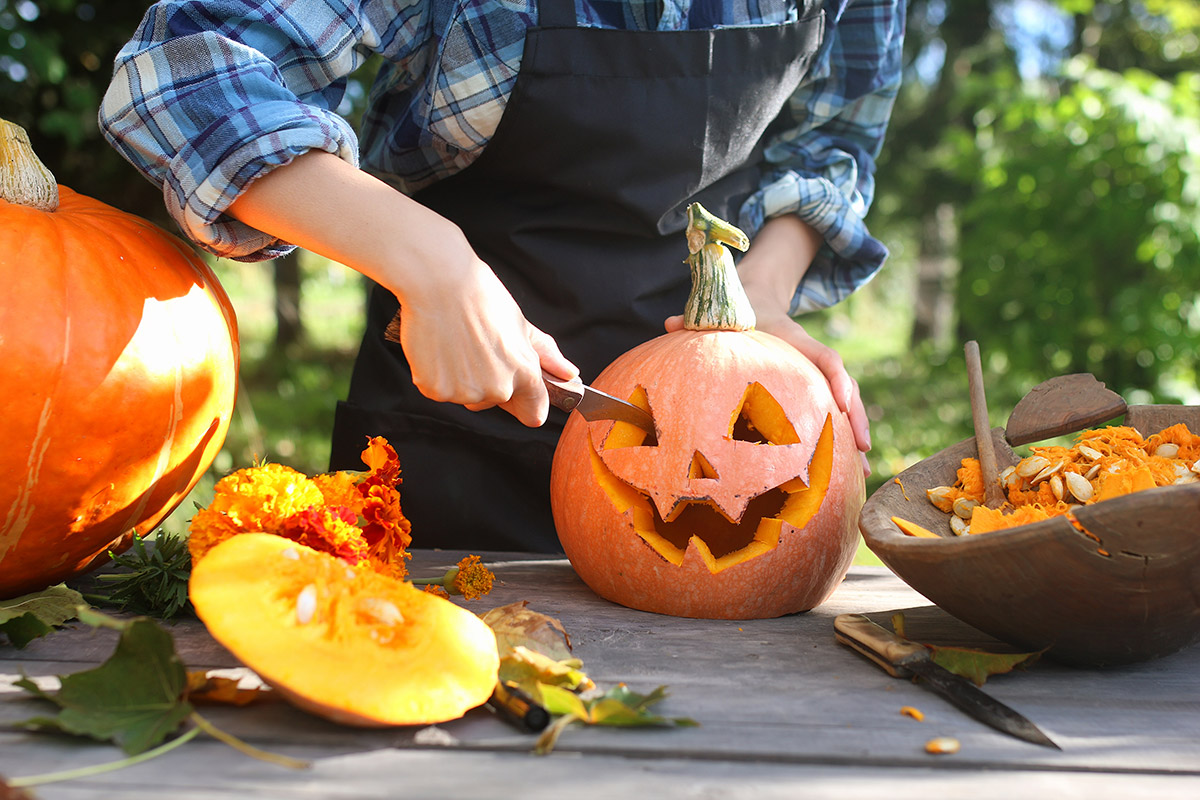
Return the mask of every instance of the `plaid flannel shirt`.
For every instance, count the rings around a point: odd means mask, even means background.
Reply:
[[[407,194],[466,167],[482,152],[495,130],[520,69],[525,31],[537,23],[537,0],[160,0],[149,9],[131,41],[121,50],[99,116],[104,135],[123,156],[163,189],[166,206],[185,234],[213,254],[243,260],[271,259],[292,247],[241,223],[223,213],[253,179],[315,147],[366,169]],[[886,248],[869,234],[863,220],[874,193],[874,168],[900,79],[905,0],[825,0],[826,36],[806,80],[789,102],[800,125],[768,144],[759,191],[746,201],[736,222],[752,236],[769,217],[794,212],[823,234],[826,242],[792,301],[792,313],[833,305],[872,278],[887,256]],[[796,7],[786,0],[574,0],[580,25],[636,30],[670,30],[775,24],[795,19]],[[347,77],[373,53],[383,59],[358,138],[337,109],[346,92]]]

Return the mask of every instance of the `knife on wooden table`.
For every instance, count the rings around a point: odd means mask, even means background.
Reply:
[[[986,694],[970,681],[947,670],[935,663],[928,648],[921,644],[903,639],[861,614],[844,614],[836,617],[834,623],[836,639],[877,664],[894,677],[914,677],[917,683],[930,689],[972,717],[1000,731],[1028,742],[1057,749],[1061,749],[1032,722],[1014,710]]]

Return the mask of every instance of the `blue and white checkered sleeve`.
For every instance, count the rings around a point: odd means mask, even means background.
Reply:
[[[223,213],[253,179],[311,149],[325,150],[357,165],[359,145],[349,124],[334,112],[344,90],[345,79],[378,38],[361,3],[335,0],[162,0],[150,8],[133,38],[117,56],[113,79],[100,107],[99,121],[107,140],[131,163],[162,188],[168,210],[189,238],[216,255],[243,260],[259,260],[287,253],[292,246],[238,222]]]
[[[742,207],[738,223],[749,232],[756,232],[768,218],[794,213],[824,236],[825,242],[794,295],[790,309],[792,315],[832,306],[871,280],[887,257],[887,248],[870,234],[864,220],[874,194],[874,169],[899,86],[904,28],[904,0],[872,0],[849,3],[827,40],[828,44],[812,67],[812,75],[791,99],[793,116],[801,123],[767,147],[763,183]]]

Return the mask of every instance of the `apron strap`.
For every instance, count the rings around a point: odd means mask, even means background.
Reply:
[[[578,27],[577,14],[575,0],[541,0],[538,4],[538,12],[539,16],[538,27],[545,28],[573,28]]]

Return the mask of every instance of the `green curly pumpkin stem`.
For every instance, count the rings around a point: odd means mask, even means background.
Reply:
[[[26,131],[19,125],[0,119],[0,199],[46,211],[56,211],[59,200],[58,187],[53,175],[38,158],[33,149]]]
[[[752,330],[756,324],[755,314],[742,286],[731,254],[725,244],[743,251],[749,248],[749,239],[743,231],[710,213],[698,203],[692,203],[688,208],[688,226],[686,232],[689,254],[687,261],[691,267],[692,287],[684,310],[684,328],[691,330]]]

